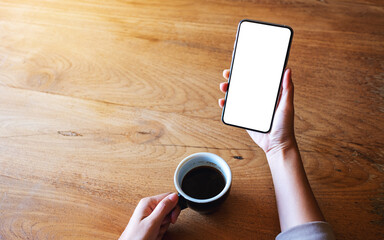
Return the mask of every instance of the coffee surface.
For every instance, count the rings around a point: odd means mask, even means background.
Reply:
[[[206,166],[202,166],[193,169],[188,172],[183,179],[182,184],[182,189],[185,193],[191,197],[198,199],[206,199],[211,198],[219,194],[224,188],[226,183],[224,177],[220,171],[212,167]]]

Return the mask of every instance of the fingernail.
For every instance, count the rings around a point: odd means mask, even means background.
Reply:
[[[178,195],[175,193],[171,193],[173,194],[168,195],[168,199],[169,199],[174,202],[177,202],[178,200]]]

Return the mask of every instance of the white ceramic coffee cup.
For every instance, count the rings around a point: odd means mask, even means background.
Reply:
[[[215,211],[225,200],[227,198],[230,191],[232,180],[232,174],[229,165],[220,157],[215,154],[206,152],[201,152],[190,155],[181,161],[176,169],[174,176],[174,183],[177,190],[179,194],[179,204],[182,209],[188,207],[192,209],[201,213],[209,213]],[[212,167],[220,171],[223,176],[225,180],[225,185],[222,191],[214,197],[206,199],[197,199],[190,196],[185,193],[182,189],[182,182],[187,173],[193,169],[202,166],[207,166]]]

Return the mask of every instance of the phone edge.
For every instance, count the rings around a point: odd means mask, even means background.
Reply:
[[[229,76],[228,80],[228,84],[227,91],[225,95],[225,100],[221,116],[221,120],[224,124],[229,126],[241,128],[247,130],[254,131],[262,133],[267,133],[271,131],[273,125],[275,113],[277,108],[277,104],[279,100],[279,94],[281,90],[282,81],[284,76],[284,74],[288,61],[290,53],[294,31],[290,26],[260,21],[248,19],[242,19],[238,24],[236,36],[234,48],[232,54],[231,64]],[[248,128],[227,123],[226,123],[224,119],[226,103],[230,85],[232,70],[236,51],[238,39],[238,37],[240,33],[240,29],[241,25],[244,22],[251,22],[264,24],[274,26],[282,27],[287,28],[290,32],[290,37],[288,45],[288,50],[285,59],[284,66],[282,72],[279,86],[277,94],[277,98],[275,102],[274,111],[273,111],[271,123],[267,131],[264,131],[253,129]]]

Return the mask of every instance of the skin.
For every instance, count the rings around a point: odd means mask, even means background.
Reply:
[[[159,195],[158,195],[141,199],[136,208],[127,226],[119,239],[120,240],[157,240],[162,239],[164,235],[169,227],[171,223],[175,224],[181,210],[177,205],[178,197],[176,193],[164,193]]]
[[[275,191],[279,215],[281,230],[284,231],[298,225],[314,221],[324,221],[324,218],[315,198],[313,194],[304,169],[294,132],[294,88],[291,77],[291,70],[287,69],[284,74],[278,105],[276,110],[275,117],[271,131],[266,134],[251,131],[247,131],[250,136],[257,145],[263,149],[266,155],[272,175]],[[220,86],[221,91],[226,93],[228,86],[228,82],[222,82]],[[223,74],[224,78],[228,81],[230,70],[224,70]],[[223,98],[218,100],[220,108],[224,106],[225,101]]]
[[[275,191],[280,222],[281,230],[284,231],[295,226],[314,221],[325,221],[320,209],[312,192],[311,188],[307,179],[294,133],[294,106],[293,101],[294,93],[294,89],[291,77],[291,70],[287,69],[284,74],[282,86],[272,128],[270,132],[266,134],[252,131],[247,131],[250,136],[257,145],[263,149],[266,155],[272,175]],[[142,199],[137,206],[126,228],[120,238],[120,240],[129,240],[133,239],[148,240],[161,239],[171,224],[175,224],[181,210],[177,205],[178,198],[176,193],[165,193],[158,195]],[[228,87],[228,82],[224,82],[220,84],[220,90],[226,94]],[[223,74],[224,78],[228,81],[230,70],[224,70]],[[224,98],[220,98],[218,102],[220,107],[224,106],[225,102]]]

